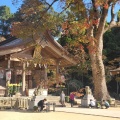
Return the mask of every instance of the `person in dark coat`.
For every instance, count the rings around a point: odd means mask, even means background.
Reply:
[[[38,106],[40,109],[41,112],[45,106],[44,104],[46,100],[47,102],[47,99],[42,99],[44,100],[40,100],[38,103]]]

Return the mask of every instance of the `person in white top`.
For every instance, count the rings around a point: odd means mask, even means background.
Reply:
[[[91,107],[91,108],[96,106],[96,104],[94,100],[90,99],[90,102],[89,107]]]

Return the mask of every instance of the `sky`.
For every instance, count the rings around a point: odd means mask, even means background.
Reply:
[[[15,13],[20,6],[22,2],[21,1],[23,0],[19,0],[19,3],[18,3],[14,5],[12,4],[12,0],[0,0],[0,6],[5,5],[9,7],[10,7],[11,13]],[[55,3],[54,6],[54,7],[57,11],[60,10],[60,4],[59,3]],[[120,10],[120,4],[119,4],[117,5],[116,6],[114,11],[117,15],[118,10]],[[110,22],[110,17],[111,19],[110,15],[110,11],[109,9],[107,20],[107,22]],[[49,1],[50,1],[51,0],[49,0]]]
[[[12,0],[0,0],[0,6],[6,5],[6,6],[10,7],[11,13],[15,13],[20,6],[21,2],[19,2],[19,3],[14,5],[12,4]],[[20,1],[22,0],[18,0]]]
[[[10,7],[11,13],[15,13],[20,6],[22,2],[21,1],[23,0],[17,0],[19,1],[18,4],[13,5],[12,2],[12,0],[0,0],[0,6],[6,5],[6,6]],[[57,2],[55,3],[54,4],[54,9],[58,11],[60,11],[60,7],[63,6],[59,4],[61,3]],[[51,3],[51,0],[48,0],[49,3]]]

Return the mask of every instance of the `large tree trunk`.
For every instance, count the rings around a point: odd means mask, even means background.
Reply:
[[[110,97],[108,92],[107,89],[105,77],[105,72],[103,63],[102,59],[102,55],[98,52],[97,54],[90,54],[92,69],[93,78],[94,88],[94,96],[97,100],[108,99]]]
[[[98,40],[97,44],[96,51],[91,53],[89,52],[91,60],[91,64],[93,77],[94,89],[94,97],[98,100],[108,99],[110,98],[107,88],[106,84],[105,71],[103,62],[102,58],[103,42],[103,37],[102,39],[103,34],[101,32],[101,35],[100,33],[98,37],[97,35],[97,42]]]
[[[94,27],[94,26],[89,29],[88,34],[88,38],[89,40],[90,36],[94,38],[97,41],[90,41],[90,47],[91,45],[93,50],[95,47],[95,51],[93,52],[92,53],[90,49],[89,48],[89,53],[91,61],[92,72],[93,76],[94,90],[94,97],[98,100],[108,99],[110,98],[107,88],[106,84],[105,71],[102,58],[103,44],[103,36],[105,27],[106,19],[108,13],[108,9],[107,9],[103,7],[101,16],[99,21],[98,26]],[[94,15],[95,15],[94,17],[98,19],[99,17],[99,12],[97,12],[97,10],[95,6],[95,1],[93,0],[92,3],[93,1],[94,11]]]

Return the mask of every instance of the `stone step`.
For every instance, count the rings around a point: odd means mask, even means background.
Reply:
[[[56,96],[48,95],[47,97],[47,101],[50,102],[54,102],[58,105],[61,105],[60,101],[59,103],[60,97],[61,96]],[[76,100],[79,106],[81,103],[81,99],[75,99],[75,102]],[[71,104],[66,102],[65,105],[67,106],[71,106],[69,105]]]
[[[52,100],[59,100],[61,98],[58,96],[49,96],[48,94],[47,99]]]

